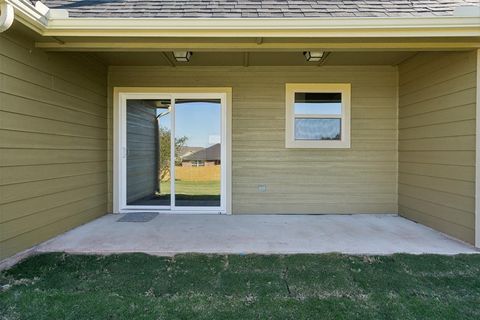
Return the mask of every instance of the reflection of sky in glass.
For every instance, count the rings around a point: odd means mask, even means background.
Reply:
[[[205,102],[190,102],[188,103],[180,103],[175,105],[175,124],[176,136],[177,138],[185,136],[188,137],[186,145],[196,147],[208,147],[218,142],[216,138],[221,136],[221,103]]]
[[[296,102],[294,105],[295,111],[294,109],[295,114],[324,114],[341,115],[341,103],[300,103]]]
[[[295,140],[340,140],[341,126],[341,119],[325,119],[303,118],[295,118]]]

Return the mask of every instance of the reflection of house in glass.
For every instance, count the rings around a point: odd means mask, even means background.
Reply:
[[[216,165],[220,165],[221,155],[221,147],[220,143],[218,143],[206,148],[198,147],[184,147],[181,158],[182,160],[182,166],[187,167],[212,166]]]

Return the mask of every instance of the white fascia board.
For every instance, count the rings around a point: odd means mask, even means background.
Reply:
[[[80,18],[58,19],[49,20],[44,35],[53,36],[117,36],[121,33],[125,36],[153,36],[176,37],[200,36],[217,37],[227,36],[240,37],[320,37],[446,37],[480,37],[480,17],[437,17],[415,18],[357,18],[248,18],[187,18],[183,19],[175,18],[138,19],[132,18],[125,19],[107,18]]]
[[[210,18],[80,18],[58,19],[50,21],[49,27],[54,28],[64,27],[93,28],[126,28],[141,29],[149,27],[153,27],[165,29],[175,29],[179,28],[186,29],[196,28],[215,29],[221,28],[240,29],[293,29],[330,28],[349,29],[354,27],[369,28],[406,28],[429,27],[449,27],[480,26],[480,17],[470,17],[438,16],[436,17],[390,17],[386,18],[370,17],[360,17],[350,18],[346,17],[326,18]]]

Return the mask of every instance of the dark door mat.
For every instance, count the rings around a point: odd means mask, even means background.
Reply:
[[[159,214],[156,212],[137,212],[133,213],[128,213],[124,215],[124,216],[117,220],[117,222],[148,222],[155,218]]]

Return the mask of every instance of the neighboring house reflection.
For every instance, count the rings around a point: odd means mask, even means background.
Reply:
[[[221,161],[221,145],[222,144],[218,143],[206,148],[198,147],[189,147],[187,146],[182,149],[182,153],[181,158],[183,167],[190,167],[209,166],[220,165]]]

